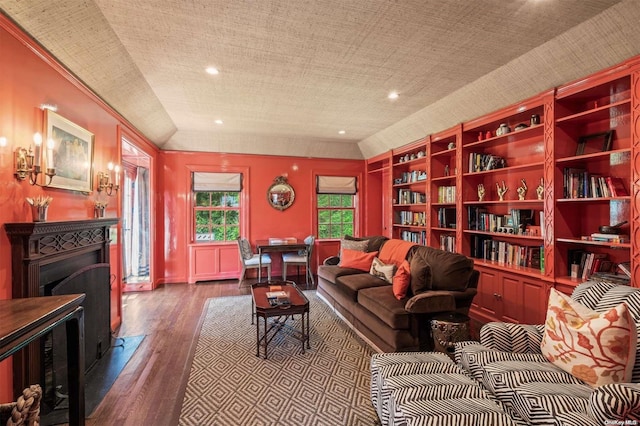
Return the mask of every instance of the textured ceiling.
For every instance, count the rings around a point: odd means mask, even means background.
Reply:
[[[367,158],[613,64],[640,53],[640,32],[633,29],[640,18],[639,0],[425,0],[421,1],[381,0],[226,0],[0,0],[0,8],[153,142],[163,149],[352,158]],[[208,65],[221,69],[216,77],[203,72]],[[400,92],[400,99],[390,102],[386,95],[393,90]]]

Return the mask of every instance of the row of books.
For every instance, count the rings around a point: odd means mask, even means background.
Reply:
[[[498,232],[521,235],[525,233],[527,226],[535,224],[535,220],[536,212],[531,209],[511,209],[509,214],[505,215],[500,215],[487,212],[486,208],[474,206],[468,206],[468,229],[473,230],[491,232]]]
[[[597,233],[593,233],[588,236],[583,237],[582,239],[592,241],[607,242],[616,244],[623,243],[628,243],[630,240],[630,236],[627,234],[611,234]]]
[[[418,170],[414,170],[409,172],[404,172],[400,175],[399,182],[402,183],[408,183],[421,181],[426,180],[427,176],[426,172],[424,171]]]
[[[603,198],[623,196],[627,196],[630,194],[625,187],[623,179],[619,177],[609,176],[601,176],[596,174],[592,174],[583,169],[573,168],[564,168],[563,173],[563,197],[568,199],[585,198]]]
[[[438,189],[438,203],[455,203],[456,193],[456,186],[439,186]]]
[[[451,252],[456,252],[456,237],[452,235],[441,235],[440,238],[440,249],[444,251]]]
[[[400,237],[402,240],[411,242],[422,245],[426,245],[426,231],[421,231],[417,232],[413,231],[406,231],[406,230],[401,232]]]
[[[438,227],[443,228],[456,228],[456,208],[438,208]]]
[[[608,259],[607,253],[597,253],[588,251],[583,249],[578,248],[576,249],[569,249],[567,253],[568,265],[568,275],[573,278],[582,279],[587,279],[597,272],[608,273],[615,269],[615,263]]]
[[[426,202],[426,196],[424,193],[416,192],[410,190],[404,189],[399,189],[398,192],[398,204],[418,204]]]
[[[491,154],[479,153],[470,153],[469,162],[469,173],[478,172],[492,170],[506,167],[506,160],[502,157],[495,155]]]
[[[406,225],[423,226],[426,224],[426,213],[424,212],[402,211],[398,212],[398,224],[402,225]]]
[[[490,237],[479,235],[474,235],[471,239],[471,257],[495,262],[506,265],[532,268],[542,270],[544,270],[544,249],[542,245],[530,246],[509,243],[505,241],[495,240]]]

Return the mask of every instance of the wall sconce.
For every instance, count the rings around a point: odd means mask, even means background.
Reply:
[[[14,174],[18,180],[22,181],[28,177],[30,185],[44,186],[49,185],[55,175],[55,168],[47,168],[45,174],[48,178],[48,182],[44,185],[37,184],[38,176],[41,172],[42,156],[41,158],[42,138],[41,133],[35,133],[33,139],[35,150],[30,146],[28,150],[22,146],[15,149],[15,164],[16,170]],[[48,165],[53,164],[53,152],[54,142],[50,139],[47,143],[47,155]]]
[[[114,168],[113,162],[108,163],[108,171],[104,171],[98,172],[98,182],[97,191],[100,192],[104,191],[108,196],[112,196],[114,189],[116,192],[119,190],[120,182],[120,168],[117,164]],[[115,184],[113,183],[112,178],[112,174],[116,175],[115,176]]]

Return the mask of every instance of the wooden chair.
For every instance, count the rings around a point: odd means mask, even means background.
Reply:
[[[15,426],[39,426],[40,422],[40,402],[42,395],[42,388],[38,385],[32,385],[28,388],[24,389],[22,395],[19,396],[16,402],[0,404],[0,425]]]
[[[289,265],[293,265],[297,266],[297,275],[300,276],[300,266],[305,266],[305,281],[308,286],[309,282],[309,278],[314,285],[314,280],[311,266],[312,254],[315,242],[315,236],[311,235],[304,239],[304,243],[306,244],[307,248],[296,253],[285,253],[282,255],[283,265],[283,279],[287,281],[287,268]]]
[[[252,251],[249,241],[245,238],[239,237],[237,241],[238,241],[239,252],[242,263],[242,271],[239,280],[239,287],[242,287],[246,274],[247,269],[256,269],[260,267],[260,256]],[[267,269],[268,280],[271,280],[271,257],[267,254],[263,254],[261,263],[263,268],[266,267]]]

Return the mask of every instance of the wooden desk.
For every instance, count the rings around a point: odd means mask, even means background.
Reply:
[[[258,250],[259,258],[258,278],[258,282],[262,281],[261,280],[262,262],[262,254],[268,252],[297,252],[298,250],[302,250],[307,249],[307,245],[303,241],[297,240],[294,242],[290,240],[285,242],[284,240],[281,242],[272,242],[268,240],[256,240],[256,246]]]
[[[69,396],[69,425],[85,425],[84,366],[84,312],[80,304],[85,298],[84,294],[23,298],[7,300],[0,300],[0,360],[7,358],[25,347],[32,342],[48,333],[60,324],[65,323],[67,335],[67,353]]]

